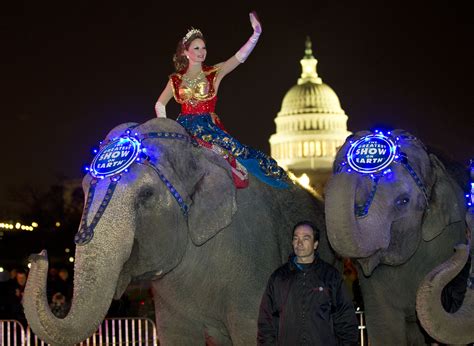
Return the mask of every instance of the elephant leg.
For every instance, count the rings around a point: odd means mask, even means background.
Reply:
[[[177,312],[166,304],[156,299],[155,302],[155,309],[156,321],[158,332],[158,336],[159,344],[165,346],[175,346],[202,345],[206,345],[206,334],[202,323],[193,320],[187,316]]]
[[[407,345],[410,346],[427,345],[436,344],[436,341],[429,336],[426,332],[424,332],[421,326],[415,318],[409,318],[406,325],[407,335]]]
[[[365,311],[367,332],[370,345],[374,346],[387,345],[408,345],[408,337],[406,328],[407,326],[406,317],[402,309],[397,309],[389,303],[387,297],[380,293],[381,289],[376,290],[371,290],[372,294],[364,297]]]
[[[219,329],[214,326],[206,326],[205,328],[205,332],[206,346],[222,346],[229,345],[229,346],[233,345],[232,340],[231,340],[229,335],[224,333]]]
[[[257,337],[257,324],[256,316],[258,316],[258,311],[249,307],[259,307],[259,302],[255,301],[252,306],[247,300],[246,302],[242,302],[238,305],[234,305],[227,310],[227,327],[231,336],[232,340],[234,346],[247,345],[255,344]]]

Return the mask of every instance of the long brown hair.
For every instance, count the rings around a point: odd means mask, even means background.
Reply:
[[[205,39],[200,31],[195,30],[189,37],[184,38],[179,41],[177,47],[176,52],[173,57],[173,61],[175,68],[176,72],[181,72],[179,71],[187,70],[189,64],[188,60],[184,54],[184,51],[188,49],[192,41],[198,38],[203,40],[205,43]]]

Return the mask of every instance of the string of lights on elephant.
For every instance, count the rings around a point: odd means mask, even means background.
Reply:
[[[360,174],[367,175],[371,178],[372,182],[371,190],[365,203],[361,205],[356,205],[356,217],[362,217],[366,216],[374,198],[376,193],[379,180],[393,171],[388,167],[393,163],[400,163],[408,172],[422,192],[428,204],[428,194],[425,186],[410,164],[407,155],[401,151],[400,146],[401,140],[416,140],[415,136],[402,136],[392,137],[390,131],[384,134],[383,131],[375,130],[374,133],[364,136],[355,141],[350,141],[351,145],[346,155],[346,160],[340,163],[335,172],[337,174],[345,171],[349,173],[353,171]]]
[[[106,209],[114,193],[116,187],[123,173],[127,173],[129,168],[133,163],[144,164],[152,168],[169,190],[179,205],[182,211],[184,216],[186,216],[189,208],[178,191],[174,187],[157,166],[155,161],[156,159],[149,156],[146,149],[143,145],[143,141],[149,138],[159,138],[181,140],[196,145],[195,141],[190,137],[179,133],[171,132],[152,132],[141,135],[137,133],[131,134],[131,128],[128,128],[123,135],[113,138],[109,141],[100,143],[100,149],[94,149],[95,156],[90,166],[85,168],[94,177],[91,181],[87,199],[85,204],[84,211],[81,222],[81,227],[75,237],[75,243],[79,245],[86,245],[93,237],[95,228]],[[98,181],[107,178],[111,178],[105,194],[95,215],[89,226],[87,223],[87,218],[95,193],[95,189]]]

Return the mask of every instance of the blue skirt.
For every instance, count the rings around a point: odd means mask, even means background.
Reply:
[[[277,162],[272,158],[260,151],[241,143],[213,122],[210,114],[203,114],[201,115],[181,115],[177,118],[177,122],[185,128],[189,134],[202,140],[219,146],[227,150],[252,174],[265,183],[277,188],[288,188],[288,178],[286,172],[282,168],[278,166]]]

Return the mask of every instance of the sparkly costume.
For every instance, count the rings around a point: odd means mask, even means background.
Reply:
[[[188,132],[197,139],[200,144],[209,148],[213,147],[215,151],[221,150],[221,154],[241,173],[245,174],[244,170],[239,169],[239,163],[263,182],[278,188],[284,188],[288,187],[286,172],[277,165],[276,161],[262,152],[242,144],[227,132],[219,118],[214,112],[217,99],[215,88],[215,81],[220,68],[212,66],[203,66],[201,71],[195,79],[189,79],[184,75],[185,71],[170,75],[175,100],[181,104],[181,113],[177,120]],[[236,168],[231,162],[234,158],[238,160]],[[236,187],[246,187],[240,186],[236,182]]]

